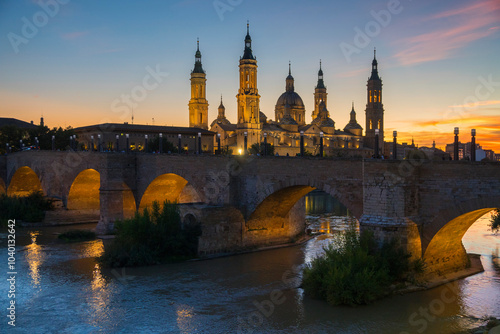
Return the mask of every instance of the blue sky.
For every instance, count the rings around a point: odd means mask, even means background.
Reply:
[[[48,126],[81,126],[95,123],[131,121],[131,108],[117,110],[116,102],[143,86],[143,78],[158,68],[163,75],[157,85],[138,100],[133,100],[135,122],[174,125],[188,125],[189,78],[199,36],[203,65],[207,75],[207,93],[210,121],[216,117],[221,93],[230,121],[236,121],[236,97],[238,86],[238,61],[243,52],[247,20],[249,20],[254,52],[259,64],[258,81],[262,112],[274,120],[274,104],[283,91],[290,61],[297,91],[304,100],[308,121],[313,108],[313,93],[321,58],[329,95],[328,108],[339,129],[348,122],[352,100],[354,101],[360,124],[364,125],[364,109],[366,102],[366,83],[375,46],[383,81],[386,136],[396,128],[404,141],[414,136],[420,145],[430,145],[435,138],[439,147],[452,140],[453,126],[459,126],[465,134],[473,127],[478,128],[478,140],[488,147],[500,149],[500,67],[497,62],[500,51],[500,2],[496,0],[446,1],[367,1],[336,2],[328,1],[191,0],[177,1],[5,0],[0,2],[0,116],[37,121],[42,113]],[[26,21],[37,29],[26,34]],[[367,36],[359,39],[359,31]]]

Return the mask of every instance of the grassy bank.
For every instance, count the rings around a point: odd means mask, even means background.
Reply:
[[[66,242],[77,242],[88,241],[96,239],[96,234],[93,232],[89,230],[73,230],[60,234],[57,238]]]
[[[46,199],[41,192],[35,192],[26,197],[8,196],[4,194],[0,196],[0,221],[3,227],[6,225],[8,220],[11,219],[21,220],[27,222],[40,222],[44,220],[46,210],[52,210],[52,202]]]
[[[137,213],[134,218],[115,223],[116,235],[111,244],[105,248],[105,253],[98,259],[102,264],[108,267],[141,266],[184,260],[195,257],[197,253],[198,237],[200,233],[199,227],[182,227],[177,205],[167,202],[161,207],[156,201],[150,210],[145,209],[142,214]]]
[[[315,259],[304,269],[303,284],[306,293],[315,298],[326,300],[330,305],[348,305],[353,306],[363,304],[368,304],[386,295],[391,289],[391,285],[404,282],[408,280],[414,280],[414,275],[423,271],[423,262],[410,263],[410,254],[399,248],[395,241],[388,242],[379,247],[372,233],[367,232],[359,235],[353,225],[339,236],[336,242],[329,245],[325,250],[325,254]]]

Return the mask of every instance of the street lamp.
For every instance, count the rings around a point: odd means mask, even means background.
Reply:
[[[246,132],[244,132],[244,153],[246,156],[247,152],[247,139],[248,133]]]
[[[304,131],[300,131],[300,156],[303,157],[304,155]]]
[[[201,149],[201,132],[198,132],[198,154],[201,154],[202,150]]]
[[[217,139],[218,149],[217,147],[218,154],[221,154],[221,137],[220,133],[217,133]]]
[[[162,152],[163,144],[162,146],[163,142],[163,134],[161,133],[159,133],[159,151],[160,155]]]
[[[94,137],[95,136],[91,135],[91,152],[95,151],[94,150]]]
[[[126,134],[126,153],[129,153],[129,145],[130,147],[129,142],[129,134]]]
[[[147,153],[148,151],[148,136],[146,133],[145,138],[144,152]]]
[[[323,157],[323,152],[324,148],[323,147],[324,133],[322,132],[320,132],[320,157]]]
[[[178,153],[180,154],[182,153],[181,140],[182,135],[180,134],[178,134]]]
[[[266,156],[267,156],[267,133],[265,133],[263,134],[264,138],[264,150],[263,155]]]
[[[375,129],[375,158],[378,159],[379,155],[379,129]]]
[[[102,152],[102,147],[101,138],[101,134],[98,134],[98,151],[101,152]]]

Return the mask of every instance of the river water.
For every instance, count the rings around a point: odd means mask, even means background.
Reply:
[[[322,215],[311,209],[307,219],[313,230],[325,233],[302,245],[201,261],[197,261],[140,268],[101,269],[94,259],[103,252],[102,240],[65,245],[57,239],[55,234],[74,228],[92,228],[96,225],[16,229],[16,328],[7,325],[8,284],[5,278],[0,280],[0,307],[3,311],[0,332],[27,333],[385,333],[455,333],[483,324],[477,319],[486,316],[500,317],[500,261],[491,254],[500,248],[500,236],[493,235],[487,230],[488,216],[479,219],[469,230],[463,240],[467,251],[480,254],[485,272],[427,291],[389,297],[367,306],[352,307],[332,307],[321,301],[311,299],[300,290],[301,269],[329,243],[337,232],[346,228],[350,217],[338,216],[336,210]],[[2,248],[3,277],[7,276],[7,258],[6,239],[2,239]]]

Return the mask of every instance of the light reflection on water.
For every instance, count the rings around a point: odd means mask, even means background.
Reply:
[[[498,258],[493,258],[492,253],[500,248],[500,236],[492,235],[488,230],[488,217],[481,218],[465,235],[463,242],[468,251],[481,254],[485,272],[432,290],[387,298],[370,305],[356,308],[330,307],[321,301],[310,299],[299,287],[301,276],[300,269],[313,258],[322,252],[322,247],[333,241],[336,233],[345,229],[349,223],[348,218],[330,215],[311,215],[307,218],[317,230],[324,233],[304,245],[210,260],[148,267],[110,270],[102,267],[92,258],[102,253],[104,244],[100,240],[74,244],[62,244],[54,235],[58,228],[48,228],[25,232],[25,238],[19,237],[17,262],[18,270],[18,325],[15,330],[20,333],[31,333],[34,327],[37,333],[89,333],[93,332],[114,333],[140,332],[145,333],[235,333],[243,323],[250,329],[242,332],[291,333],[436,333],[451,334],[480,324],[474,317],[479,318],[486,315],[500,317],[500,274]],[[454,297],[433,320],[427,322],[425,331],[411,322],[411,317],[422,308],[428,308],[443,299],[443,295]],[[285,301],[275,307],[269,316],[264,316],[262,325],[247,325],[252,318],[255,322],[259,308],[255,305],[265,305],[274,290],[282,291]],[[5,291],[6,282],[0,279],[0,290]],[[0,332],[6,327],[2,322]]]

